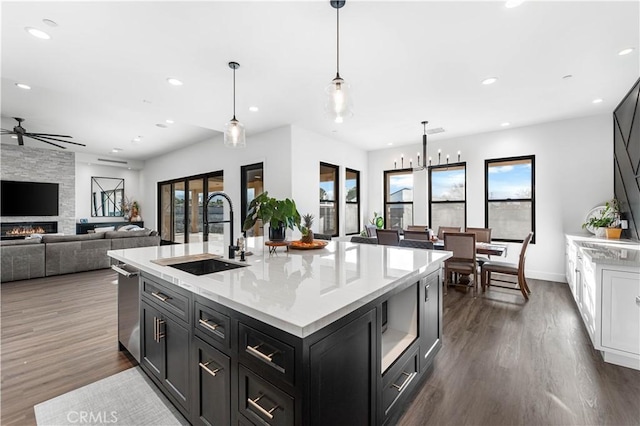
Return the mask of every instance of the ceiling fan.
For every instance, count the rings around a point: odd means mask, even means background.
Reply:
[[[18,125],[13,127],[13,130],[1,129],[0,135],[14,135],[17,137],[19,145],[24,145],[24,137],[28,137],[39,141],[53,145],[62,149],[66,149],[67,148],[50,141],[68,143],[81,146],[86,146],[85,144],[59,139],[57,138],[71,138],[73,136],[52,134],[34,133],[27,132],[25,128],[23,128],[21,124],[24,120],[23,118],[13,117],[18,123]]]

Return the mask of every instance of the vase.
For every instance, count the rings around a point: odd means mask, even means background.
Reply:
[[[608,228],[602,227],[598,227],[594,229],[595,233],[595,236],[601,238],[605,238],[606,236],[606,229]]]
[[[286,228],[284,225],[284,223],[280,222],[278,227],[270,226],[269,229],[269,239],[272,241],[284,241],[286,238]]]
[[[623,230],[620,228],[604,228],[605,230],[606,238],[611,239],[619,239]]]

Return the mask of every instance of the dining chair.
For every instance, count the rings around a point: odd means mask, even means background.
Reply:
[[[365,224],[365,229],[367,237],[376,237],[376,233],[377,229],[376,225],[368,224],[366,226]]]
[[[405,239],[416,240],[420,240],[429,241],[429,232],[425,231],[419,231],[405,230],[404,233],[404,237]]]
[[[404,247],[424,249],[434,249],[434,245],[433,242],[429,241],[422,240],[408,239],[404,239],[400,240],[399,245],[400,247]]]
[[[461,227],[450,227],[440,226],[438,229],[438,239],[443,240],[444,240],[444,234],[448,232],[451,232],[458,233],[461,231]]]
[[[407,228],[408,231],[427,231],[428,227],[429,226],[423,225],[411,225],[407,226]]]
[[[445,276],[444,284],[445,295],[448,286],[451,282],[452,273],[468,275],[473,275],[474,298],[477,294],[478,280],[478,273],[476,259],[476,237],[474,233],[446,232],[444,235],[444,250],[453,252],[453,256],[444,262]]]
[[[350,242],[354,243],[369,244],[377,244],[377,238],[373,237],[353,236],[352,235]]]
[[[378,242],[379,245],[383,245],[398,246],[400,241],[400,235],[398,229],[378,229],[376,233]]]
[[[491,228],[479,228],[467,227],[465,232],[470,233],[474,233],[476,236],[476,243],[491,243]],[[477,262],[479,266],[490,260],[490,254],[485,256],[477,256]]]
[[[525,267],[526,251],[534,233],[530,232],[524,240],[522,246],[518,264],[514,264],[506,262],[490,261],[483,264],[481,269],[482,285],[483,293],[487,287],[493,285],[497,287],[515,290],[520,290],[527,301],[531,292],[525,278]],[[494,278],[493,281],[509,283],[514,286],[507,286],[491,284],[492,280],[492,273],[503,274],[517,276],[517,282],[497,279]]]

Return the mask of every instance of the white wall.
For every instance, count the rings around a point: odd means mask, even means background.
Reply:
[[[364,228],[362,216],[367,217],[368,156],[366,151],[345,143],[315,133],[297,126],[292,126],[292,195],[300,214],[312,213],[316,219],[313,226],[314,232],[319,232],[318,222],[319,214],[319,181],[320,161],[339,166],[339,212],[339,234],[344,235],[345,223],[344,219],[345,205],[345,169],[349,168],[360,172],[360,195],[361,199],[360,210],[360,229]],[[295,235],[300,235],[297,231]]]
[[[76,203],[76,219],[85,218],[92,222],[112,222],[121,220],[124,221],[124,218],[112,217],[91,217],[91,177],[124,178],[125,196],[131,201],[139,201],[141,214],[144,221],[146,212],[148,217],[155,216],[155,206],[145,205],[142,200],[143,191],[141,186],[140,171],[136,170],[129,170],[125,168],[93,164],[76,161],[75,171],[76,175],[75,197]]]
[[[234,205],[234,235],[240,235],[241,228],[240,217],[240,166],[264,162],[264,185],[270,196],[281,198],[292,198],[291,149],[291,127],[285,126],[247,137],[247,147],[243,149],[232,149],[224,147],[222,135],[180,149],[146,161],[142,172],[143,206],[148,213],[143,215],[146,227],[158,229],[157,218],[157,182],[222,170],[224,177],[224,190],[230,197]]]
[[[457,160],[457,151],[461,150],[461,161],[467,162],[467,227],[484,227],[484,160],[488,159],[535,154],[536,244],[530,246],[527,255],[527,276],[554,281],[564,281],[564,233],[584,232],[581,227],[587,213],[591,208],[613,197],[613,131],[611,114],[559,121],[440,141],[428,141],[428,154],[437,164],[437,150],[442,148],[442,163],[449,152],[452,162]],[[397,148],[369,152],[369,210],[381,211],[383,207],[383,171],[393,169],[393,158],[399,159],[402,152],[405,156],[405,166],[409,166],[406,158],[413,157],[415,166],[417,152],[422,152],[422,143]],[[415,187],[414,214],[414,223],[427,223],[427,172],[414,172]],[[508,260],[516,263],[520,248],[519,243],[509,247]]]

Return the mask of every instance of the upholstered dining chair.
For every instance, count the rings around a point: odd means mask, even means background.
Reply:
[[[444,250],[453,252],[453,256],[444,262],[444,268],[445,278],[444,283],[445,287],[444,289],[446,295],[447,287],[451,284],[452,273],[468,275],[473,275],[474,298],[477,294],[478,280],[478,273],[476,259],[476,245],[475,234],[471,233],[464,233],[444,232]]]
[[[491,243],[491,228],[479,228],[467,227],[465,232],[470,233],[474,233],[476,236],[476,243]],[[485,256],[477,256],[477,262],[479,266],[490,260],[490,254]]]
[[[366,226],[365,224],[365,229],[367,237],[376,237],[376,233],[377,229],[376,225],[368,224]]]
[[[429,241],[429,233],[426,231],[419,231],[405,230],[404,233],[404,237],[405,239],[416,240],[420,240]]]
[[[427,231],[428,227],[429,226],[423,225],[411,225],[407,226],[407,228],[408,231]]]
[[[438,229],[438,239],[443,240],[444,240],[444,234],[448,232],[458,233],[461,231],[461,227],[450,227],[440,226]]]
[[[377,238],[373,237],[353,236],[352,236],[350,240],[350,242],[354,243],[369,244],[377,244]]]
[[[400,237],[399,230],[395,229],[378,229],[376,233],[379,246],[380,245],[385,245],[398,246],[400,241]]]
[[[525,268],[526,250],[533,236],[533,232],[530,232],[524,240],[522,246],[518,264],[513,264],[506,262],[490,261],[483,264],[481,269],[482,285],[483,293],[487,287],[493,285],[497,287],[516,290],[520,290],[525,299],[528,300],[531,293],[525,278]],[[495,279],[493,281],[509,283],[513,284],[513,286],[496,285],[492,283],[492,273],[503,274],[517,276],[517,282]]]
[[[408,239],[404,239],[400,240],[399,245],[400,247],[404,247],[424,249],[434,249],[434,245],[433,242],[429,241],[422,240]]]

